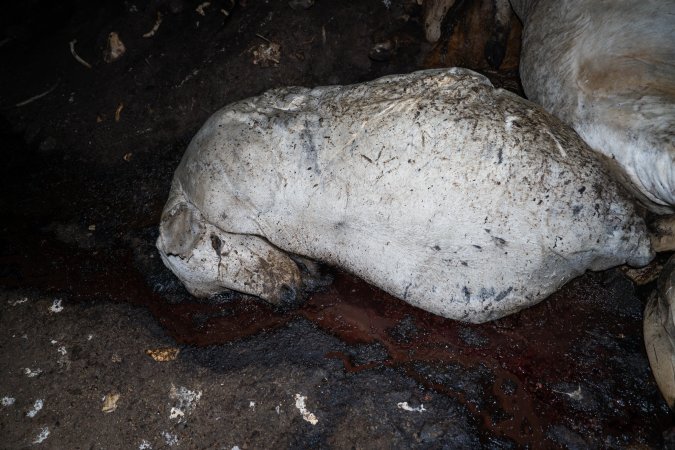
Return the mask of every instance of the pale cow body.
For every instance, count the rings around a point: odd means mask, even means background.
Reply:
[[[359,85],[278,89],[225,107],[210,118],[191,143],[175,175],[172,190],[163,215],[157,244],[163,259],[194,295],[206,296],[228,288],[255,295],[277,304],[295,298],[302,286],[302,274],[292,254],[341,267],[409,303],[444,317],[474,322],[494,319],[535,304],[587,269],[599,270],[624,263],[643,266],[653,255],[642,218],[624,190],[610,177],[600,157],[589,150],[574,132],[535,105],[508,92],[493,88],[487,79],[466,69],[447,69],[387,77]]]
[[[649,208],[656,213],[667,214],[675,211],[675,0],[511,0],[512,5],[524,23],[520,71],[523,86],[527,97],[572,126],[591,148],[606,155],[616,163],[616,176]]]
[[[593,149],[606,155],[614,162],[614,175],[656,214],[672,214],[675,210],[675,0],[510,0],[524,24],[520,72],[524,89],[528,97],[573,127]],[[644,335],[653,373],[664,396],[671,407],[675,407],[675,293],[672,288],[675,277],[675,257],[662,273],[659,289],[645,309]],[[675,227],[672,217],[662,223],[667,229],[662,249],[671,249]]]

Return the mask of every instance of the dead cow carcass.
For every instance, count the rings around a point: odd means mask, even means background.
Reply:
[[[307,88],[281,88],[225,107],[212,116],[193,139],[176,172],[168,202],[163,213],[157,245],[164,262],[195,296],[207,296],[228,289],[249,293],[276,304],[295,300],[312,276],[300,269],[310,259],[341,267],[409,303],[444,317],[474,322],[492,320],[536,303],[587,269],[598,270],[626,262],[637,266],[647,264],[653,255],[642,218],[621,187],[609,175],[600,159],[572,131],[535,105],[504,90],[495,89],[485,77],[464,69],[443,69],[386,77],[359,85]]]
[[[530,100],[536,102],[574,128],[591,148],[608,156],[615,165],[616,176],[652,211],[663,214],[675,211],[675,0],[618,0],[608,1],[586,0],[511,0],[514,8],[524,23],[520,71],[525,92]]]

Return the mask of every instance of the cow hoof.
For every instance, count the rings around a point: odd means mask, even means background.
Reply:
[[[292,309],[300,305],[301,296],[298,294],[298,290],[292,286],[285,284],[279,287],[279,292],[277,297],[277,301],[272,303],[276,306],[275,307],[283,311]]]
[[[288,256],[293,260],[300,270],[301,274],[303,291],[308,292],[314,292],[330,285],[333,281],[333,276],[319,263],[308,258],[303,257],[299,255],[291,254]]]

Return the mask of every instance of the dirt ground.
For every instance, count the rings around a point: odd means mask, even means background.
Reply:
[[[327,267],[335,282],[294,311],[276,311],[255,299],[233,294],[202,301],[190,296],[160,261],[154,246],[159,218],[173,172],[190,138],[211,113],[226,104],[283,85],[347,84],[428,67],[460,65],[485,72],[496,84],[520,93],[517,74],[519,26],[514,17],[510,30],[495,30],[490,0],[460,1],[443,26],[442,40],[434,46],[424,41],[421,9],[413,0],[314,1],[147,1],[28,1],[9,4],[0,19],[0,150],[0,209],[0,448],[108,449],[220,448],[675,448],[675,417],[658,393],[642,343],[642,309],[653,285],[637,288],[618,270],[587,274],[536,307],[480,327],[450,321],[419,311],[344,273]],[[105,62],[104,55],[110,32],[117,32],[127,51],[117,61]]]

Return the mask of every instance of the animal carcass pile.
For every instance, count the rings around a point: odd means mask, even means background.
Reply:
[[[535,34],[543,13],[524,1],[515,7],[525,20],[523,79],[527,94],[577,129],[593,150],[569,126],[535,104],[492,86],[485,77],[465,69],[440,69],[386,77],[360,85],[279,89],[227,106],[212,116],[192,141],[176,173],[162,218],[157,246],[164,261],[194,295],[207,296],[228,289],[255,295],[275,304],[292,304],[318,283],[315,261],[339,266],[411,304],[448,318],[476,322],[495,319],[535,304],[586,270],[600,270],[626,263],[639,267],[649,262],[655,253],[644,219],[644,208],[635,204],[631,192],[657,213],[673,211],[673,99],[659,111],[638,101],[612,109],[617,100],[597,101],[572,92],[583,80],[566,80],[567,75],[583,76],[585,72],[555,64],[544,64],[531,54],[550,54],[556,50],[538,44],[562,37]],[[672,293],[663,290],[654,324],[674,330]],[[665,335],[657,352],[672,358],[675,353]],[[602,86],[601,95],[623,89],[617,81]],[[601,58],[593,57],[587,70],[602,68]],[[659,120],[632,120],[631,111]],[[575,19],[563,13],[558,20]]]

